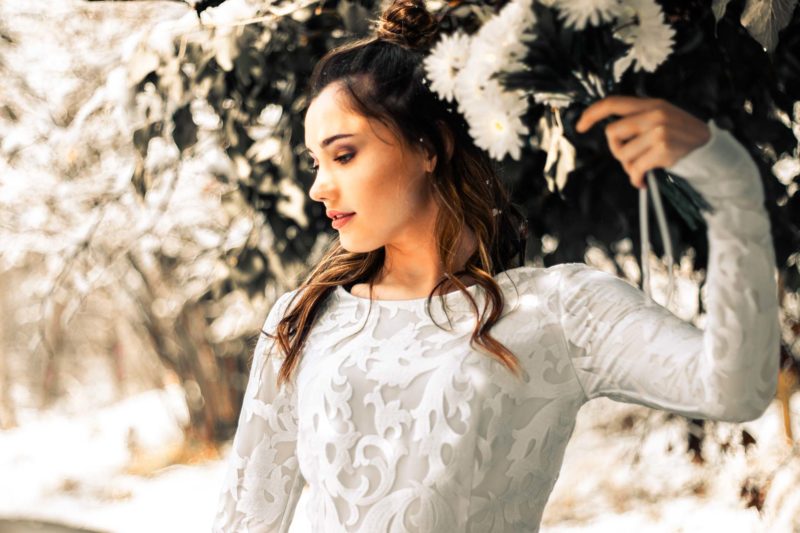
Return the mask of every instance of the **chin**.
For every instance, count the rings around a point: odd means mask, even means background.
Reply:
[[[354,239],[342,234],[339,237],[340,246],[348,252],[353,253],[369,253],[382,247],[383,243],[374,244],[356,239]]]

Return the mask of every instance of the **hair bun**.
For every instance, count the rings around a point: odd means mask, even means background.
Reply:
[[[377,22],[375,33],[378,39],[390,42],[413,49],[424,49],[429,48],[435,39],[438,28],[438,21],[427,9],[423,0],[394,0],[383,12]]]

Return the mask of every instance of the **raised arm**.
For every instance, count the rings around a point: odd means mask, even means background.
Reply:
[[[777,384],[780,336],[774,250],[762,186],[755,163],[730,133],[709,122],[710,139],[667,168],[688,180],[716,210],[714,214],[702,213],[708,225],[709,253],[707,280],[707,319],[703,331],[683,321],[624,280],[582,264],[559,265],[559,300],[562,326],[573,366],[587,398],[602,396],[668,410],[688,416],[738,422],[760,417],[774,396]]]
[[[256,532],[287,532],[304,483],[295,454],[297,434],[296,395],[292,387],[276,388],[276,379],[282,360],[273,355],[279,353],[276,346],[272,351],[273,341],[261,333],[256,347],[237,429],[228,461],[228,471],[220,497],[213,525],[213,533]],[[263,330],[273,334],[278,321],[282,317],[292,292],[287,292],[270,309]]]

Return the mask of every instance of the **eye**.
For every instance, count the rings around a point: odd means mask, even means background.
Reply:
[[[336,158],[335,160],[340,162],[343,164],[345,164],[351,160],[354,155],[354,153],[346,153]]]
[[[353,153],[346,153],[334,159],[342,164],[346,164],[352,159],[355,154]],[[316,173],[319,167],[319,164],[314,164],[312,159],[310,169],[312,173]]]

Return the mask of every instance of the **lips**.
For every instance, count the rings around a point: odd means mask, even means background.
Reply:
[[[327,210],[326,213],[329,218],[333,219],[337,219],[346,216],[351,215],[356,213],[352,212],[349,212],[334,210]]]
[[[339,229],[350,221],[355,215],[355,213],[338,216],[332,220],[332,227],[335,229]]]

